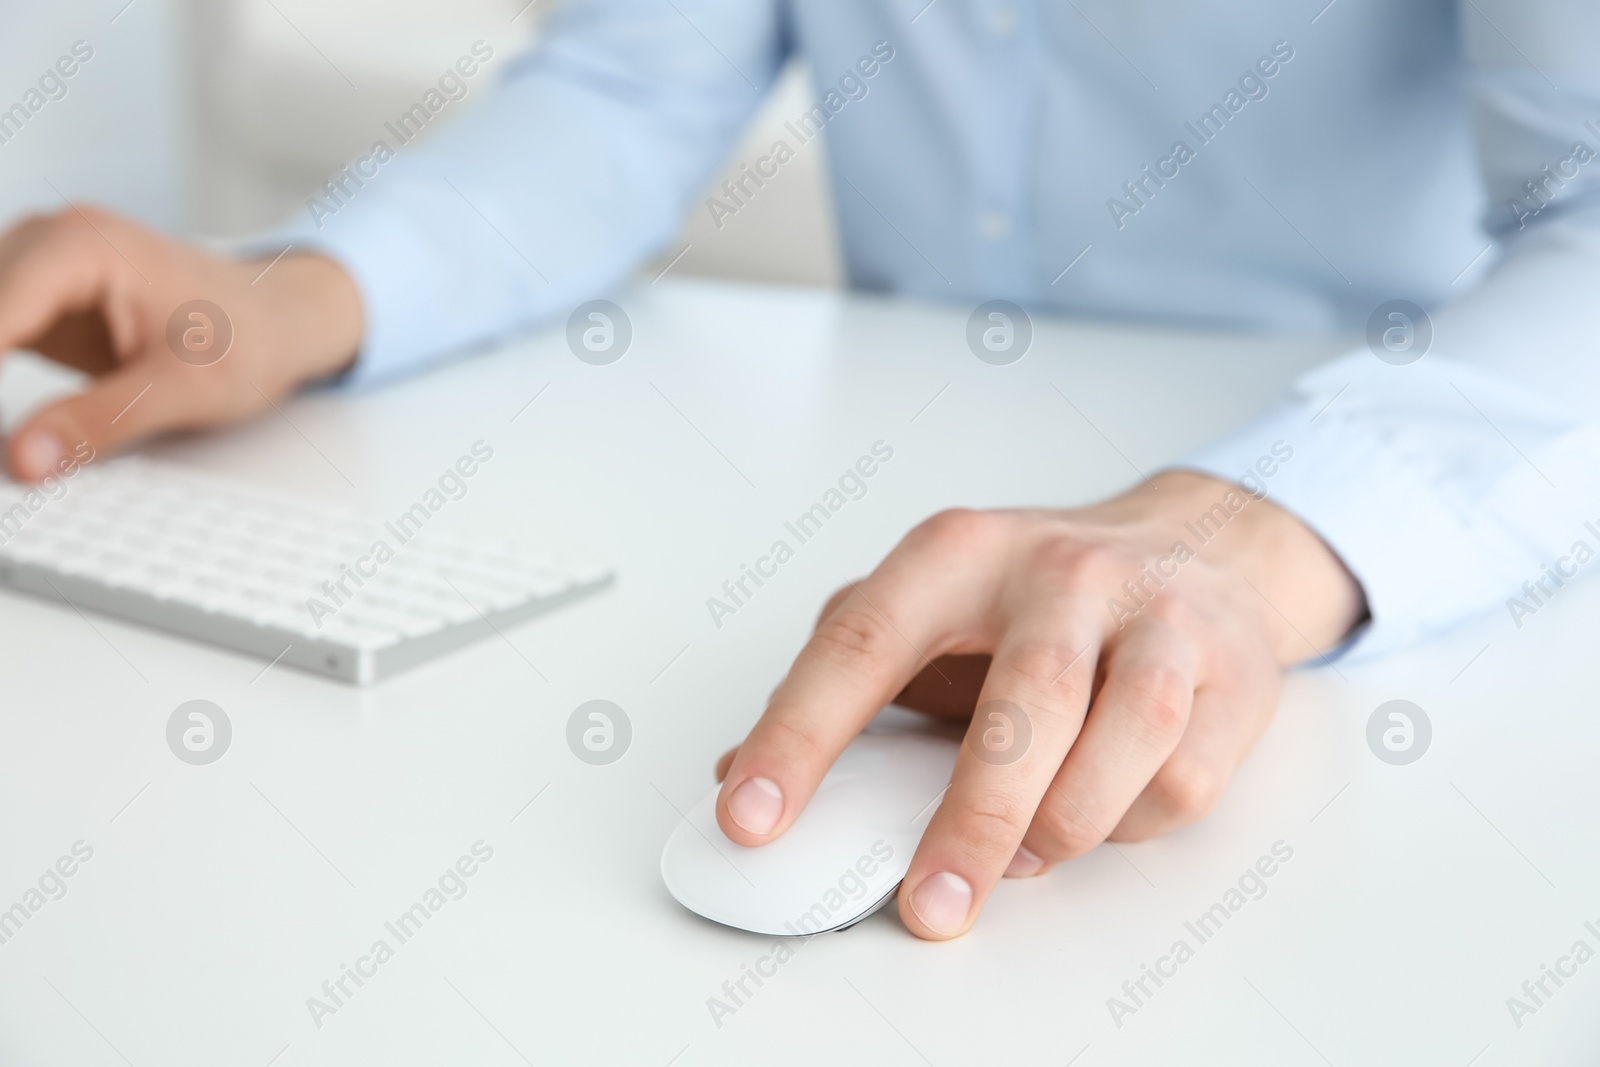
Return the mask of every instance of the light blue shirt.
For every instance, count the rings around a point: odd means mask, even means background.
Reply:
[[[349,269],[363,294],[368,332],[352,378],[373,381],[566,315],[666,248],[788,58],[803,55],[815,77],[817,104],[704,211],[735,211],[819,135],[825,140],[848,280],[855,287],[965,303],[1007,298],[1031,311],[1273,330],[1362,330],[1378,306],[1402,298],[1432,312],[1432,348],[1421,361],[1392,366],[1364,347],[1304,377],[1292,397],[1185,464],[1236,480],[1283,441],[1295,456],[1272,474],[1268,493],[1323,535],[1364,585],[1374,619],[1362,645],[1387,649],[1504,600],[1508,626],[1522,626],[1554,592],[1546,567],[1576,574],[1574,541],[1600,542],[1582,523],[1600,517],[1600,372],[1600,5],[1590,0],[1239,0],[1201,4],[1148,0],[566,0],[527,55],[493,59],[502,69],[492,97],[420,146],[383,134],[395,158],[342,173],[284,239],[325,251]],[[1397,344],[1428,323],[1381,317]]]

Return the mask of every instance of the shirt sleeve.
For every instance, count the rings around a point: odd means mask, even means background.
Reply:
[[[374,132],[393,154],[381,163],[373,152],[342,174],[332,196],[318,195],[299,219],[248,244],[251,248],[313,250],[330,256],[350,273],[362,297],[366,336],[347,381],[366,382],[406,372],[456,351],[486,345],[542,319],[558,315],[614,286],[673,238],[690,199],[711,179],[780,68],[789,46],[777,3],[766,0],[567,0],[545,21],[538,45],[510,60],[490,96],[422,144],[402,143],[393,122]]]
[[[1428,317],[1387,317],[1369,329],[1369,344],[1309,372],[1281,402],[1232,435],[1189,456],[1180,464],[1263,490],[1319,533],[1362,584],[1372,619],[1348,647],[1359,656],[1378,654],[1441,631],[1490,607],[1507,613],[1506,624],[1520,629],[1565,582],[1600,566],[1589,562],[1600,549],[1600,180],[1600,9],[1592,0],[1468,0],[1459,5],[1482,169],[1488,197],[1485,260],[1499,259],[1482,283]],[[1277,445],[1292,458],[1257,465]]]

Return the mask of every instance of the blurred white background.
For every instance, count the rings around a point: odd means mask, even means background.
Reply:
[[[0,110],[22,101],[46,71],[81,40],[94,54],[67,83],[67,95],[47,102],[0,145],[0,222],[27,210],[58,210],[65,197],[92,201],[163,229],[192,236],[235,237],[267,226],[305,208],[305,201],[344,161],[368,147],[386,120],[410,105],[475,40],[483,38],[501,54],[528,46],[555,0],[348,0],[84,0],[42,4],[0,0]],[[762,196],[717,230],[701,197],[687,210],[683,235],[661,262],[690,246],[672,272],[813,285],[837,285],[841,274],[821,153],[802,152]],[[785,75],[730,161],[751,160],[778,136],[781,116],[804,110],[812,93],[807,73],[795,65]]]

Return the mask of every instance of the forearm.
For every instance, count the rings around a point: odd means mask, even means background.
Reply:
[[[362,183],[347,181],[342,193],[252,247],[313,249],[338,262],[357,284],[366,318],[361,353],[350,377],[361,381],[406,371],[454,351],[489,343],[603,293],[669,241],[680,225],[686,201],[708,178],[742,128],[781,63],[783,46],[775,4],[688,0],[675,7],[628,0],[602,0],[561,9],[546,25],[539,45],[526,56],[494,58],[503,67],[499,84],[478,83],[488,96],[425,143],[396,145],[389,129],[378,131],[389,150],[382,163],[368,162]],[[693,22],[721,27],[721,59],[693,29]]]

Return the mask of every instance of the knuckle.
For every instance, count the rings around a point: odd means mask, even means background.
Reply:
[[[841,606],[852,590],[848,585],[838,589],[828,597],[821,612],[819,613],[818,626]]]
[[[936,549],[942,549],[957,553],[978,549],[990,539],[1000,520],[996,514],[972,509],[955,508],[941,511],[924,520],[907,536]]]
[[[69,207],[62,209],[60,215],[84,223],[91,223],[98,225],[115,221],[116,216],[96,204],[84,202],[74,202]]]
[[[1191,758],[1175,756],[1166,763],[1152,780],[1150,787],[1159,806],[1173,818],[1182,823],[1193,822],[1208,814],[1220,799],[1225,783],[1224,775],[1209,766]]]
[[[1160,664],[1138,670],[1127,681],[1130,710],[1140,724],[1156,738],[1167,739],[1181,735],[1187,723],[1193,696],[1192,684],[1185,673],[1170,665]]]
[[[1077,654],[1062,642],[1043,639],[1032,639],[1019,642],[1001,660],[1007,679],[1034,690],[1047,690],[1061,677],[1063,669],[1072,663]]]
[[[1018,839],[1028,825],[1033,811],[1016,796],[1003,791],[987,791],[967,800],[960,813],[960,824],[965,843],[976,855],[996,850],[996,843]]]
[[[1167,591],[1167,595],[1157,596],[1150,606],[1152,620],[1156,621],[1176,631],[1191,634],[1203,629],[1206,624],[1201,612],[1193,601],[1184,595],[1171,595],[1171,591]]]
[[[754,751],[758,748],[769,753],[781,750],[783,761],[811,767],[825,752],[826,747],[821,739],[796,722],[782,717],[772,717],[763,724],[765,736],[758,739],[755,746],[747,745],[736,752]]]
[[[35,255],[64,243],[75,243],[77,231],[88,229],[67,209],[63,212],[30,214],[16,221],[5,233],[5,251],[8,262],[22,256]]]
[[[1061,862],[1085,855],[1101,843],[1106,835],[1094,825],[1073,804],[1053,796],[1042,818],[1036,819],[1034,830],[1043,851],[1034,849],[1046,862]]]
[[[893,634],[886,622],[874,612],[857,608],[842,608],[821,622],[812,639],[813,646],[831,660],[841,663],[853,663],[863,661],[874,661],[884,658],[890,650]]]
[[[41,247],[60,248],[74,254],[92,253],[96,250],[93,243],[101,240],[94,227],[99,224],[93,209],[68,207],[42,220],[37,233]]]
[[[75,235],[92,233],[92,224],[95,220],[96,213],[92,206],[73,204],[44,217],[41,221],[45,227],[58,233]]]
[[[54,225],[58,215],[39,212],[29,212],[19,217],[10,228],[10,233],[26,236],[35,236],[47,230]]]
[[[1107,583],[1127,569],[1127,562],[1122,553],[1102,545],[1084,542],[1068,537],[1051,537],[1034,548],[1030,562],[1033,572],[1055,585],[1076,588]]]

